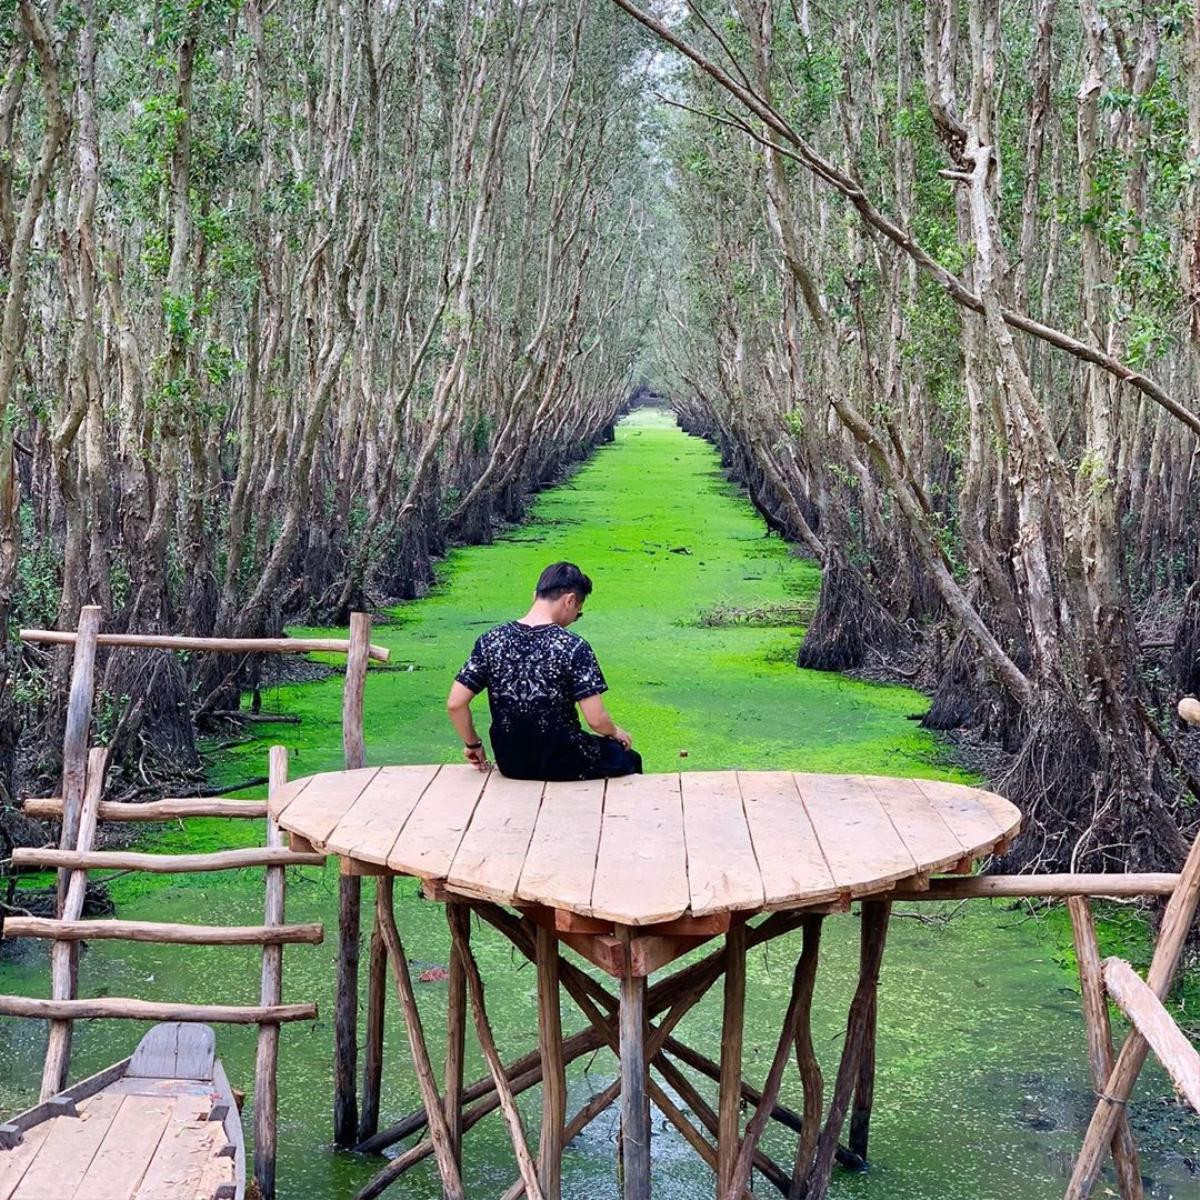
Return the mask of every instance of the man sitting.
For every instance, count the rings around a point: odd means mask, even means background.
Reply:
[[[473,722],[469,706],[476,695],[487,689],[492,719],[490,739],[498,768],[511,778],[542,780],[583,780],[642,772],[641,756],[631,749],[631,736],[613,722],[600,696],[608,688],[593,650],[586,641],[566,628],[579,618],[593,583],[574,563],[557,562],[544,569],[538,581],[532,607],[524,617],[498,625],[479,637],[470,656],[452,684],[447,703],[450,718],[465,744],[465,758],[483,771],[491,766]],[[576,704],[590,727],[598,736],[587,735],[580,726]]]

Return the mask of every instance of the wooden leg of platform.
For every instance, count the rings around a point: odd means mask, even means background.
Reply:
[[[566,1080],[563,1056],[557,939],[552,932],[539,926],[537,933],[537,962],[539,1041],[543,1080],[541,1133],[539,1142],[538,1173],[546,1200],[561,1200],[561,1174],[566,1102]]]
[[[351,1146],[356,1142],[357,1122],[357,1032],[358,970],[360,951],[361,877],[341,875],[339,879],[339,952],[337,969],[335,1009],[334,1088],[334,1143],[340,1146]]]
[[[394,912],[390,902],[379,907],[380,924],[387,950],[388,959],[400,1001],[416,1073],[446,1200],[466,1200],[460,1172],[451,1149],[450,1138],[425,1039],[407,960],[395,921]]]
[[[826,1121],[819,1137],[814,1159],[799,1193],[806,1200],[823,1200],[828,1189],[839,1136],[857,1079],[868,1027],[868,1020],[877,987],[891,906],[887,900],[864,900],[861,907],[861,939],[859,980],[850,1008],[843,1051]]]
[[[447,1004],[447,1033],[444,1081],[444,1108],[454,1157],[461,1167],[462,1159],[463,1113],[463,1072],[465,1056],[466,1003],[467,991],[465,968],[460,956],[452,942],[450,953]],[[449,900],[446,908],[459,901]]]
[[[736,922],[726,936],[726,965],[724,985],[724,1005],[720,1061],[718,1156],[717,1195],[719,1199],[729,1195],[739,1151],[746,966],[746,925],[742,922]]]
[[[877,993],[873,992],[868,999],[864,1016],[863,1043],[850,1118],[848,1145],[850,1150],[867,1160],[870,1122],[873,1099],[876,1059]]]
[[[650,1123],[649,1098],[646,1086],[645,1032],[646,1012],[646,979],[627,974],[620,980],[619,1013],[619,1052],[621,1068],[621,1106],[623,1193],[624,1200],[650,1200]],[[618,935],[626,946],[626,963],[632,961],[628,952],[631,931],[626,927],[618,927]]]
[[[386,948],[383,938],[378,910],[382,902],[391,903],[392,877],[381,875],[375,881],[376,911],[370,946],[368,974],[367,1007],[363,1071],[362,1097],[357,1128],[357,1140],[360,1142],[374,1135],[378,1129],[385,1022],[387,973]]]
[[[470,949],[469,910],[463,905],[453,905],[446,910],[456,951],[462,961],[478,1040],[491,1072],[521,1174],[529,1200],[544,1200],[538,1179],[536,1166],[530,1153],[519,1113],[496,1046],[485,1006],[483,982]]]
[[[803,947],[800,960],[803,981],[802,1006],[796,1028],[795,1049],[804,1098],[804,1109],[791,1185],[788,1191],[789,1200],[797,1200],[801,1193],[808,1168],[816,1149],[823,1106],[823,1077],[813,1044],[811,1026],[811,1008],[818,964],[819,946],[824,918],[820,915],[805,919]]]
[[[1081,896],[1071,896],[1067,902],[1071,917],[1079,972],[1089,1060],[1093,1085],[1098,1094],[1104,1092],[1115,1060],[1107,999],[1096,932],[1088,900]],[[1126,1112],[1122,1109],[1119,1115],[1111,1146],[1118,1186],[1123,1200],[1141,1200],[1143,1193],[1138,1149],[1131,1132]]]

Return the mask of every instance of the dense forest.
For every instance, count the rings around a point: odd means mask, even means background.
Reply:
[[[555,0],[50,2],[0,0],[0,275],[6,282],[0,344],[0,633],[4,642],[3,786],[11,791],[18,746],[34,759],[61,721],[62,662],[17,646],[18,625],[73,626],[82,603],[101,604],[106,629],[254,635],[418,594],[448,543],[488,539],[496,521],[520,517],[529,494],[604,438],[640,380],[668,395],[686,429],[713,439],[772,524],[824,567],[820,602],[797,663],[908,679],[932,693],[928,724],[993,748],[998,787],[1030,815],[1010,866],[1176,868],[1200,791],[1169,705],[1200,682],[1196,463],[1200,420],[1200,15],[1193,0],[1040,0],[1003,10],[997,0],[868,0],[860,4],[746,0],[707,5]],[[228,707],[233,668],[111,654],[104,665],[103,731],[124,763],[192,745],[171,723]]]

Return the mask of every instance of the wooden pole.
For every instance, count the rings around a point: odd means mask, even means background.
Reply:
[[[316,652],[347,653],[350,649],[350,642],[340,639],[301,638],[230,638],[129,634],[100,634],[96,642],[99,646],[240,654],[265,653],[309,653]],[[35,643],[61,645],[78,645],[79,635],[71,631],[20,629],[20,640]],[[381,646],[369,646],[369,656],[372,660],[387,662],[390,657],[390,650]]]
[[[392,904],[380,905],[381,928],[387,950],[388,960],[400,1002],[420,1091],[446,1200],[466,1200],[460,1171],[451,1151],[449,1134],[431,1063],[404,949],[396,924]]]
[[[386,952],[378,909],[385,892],[392,891],[393,877],[389,875],[375,877],[376,912],[370,945],[367,998],[367,1015],[364,1054],[362,1096],[356,1137],[361,1142],[374,1135],[378,1129],[381,1087],[382,1083],[383,1048],[386,1002]]]
[[[890,902],[886,900],[863,900],[861,908],[861,939],[859,980],[849,1011],[843,1051],[826,1121],[821,1131],[813,1161],[799,1194],[810,1200],[824,1200],[829,1184],[839,1136],[858,1076],[861,1057],[867,1034],[867,1019],[877,986],[890,913]]]
[[[213,926],[104,919],[72,921],[33,917],[7,917],[2,931],[5,938],[25,937],[64,940],[117,940],[161,944],[226,945],[264,945],[294,943],[320,944],[325,936],[321,923],[268,926]]]
[[[254,1105],[254,1176],[262,1200],[274,1200],[276,1192],[277,1116],[277,1074],[280,1027],[274,1023],[263,1023],[259,1028],[256,1059]],[[282,945],[265,945],[262,954],[260,1002],[264,1007],[282,1003]],[[265,874],[264,923],[269,926],[282,925],[285,913],[285,867],[267,867]],[[269,794],[273,795],[287,782],[288,764],[286,747],[275,745],[269,751]],[[283,847],[285,837],[275,821],[268,817],[266,824],[267,847]]]
[[[851,1151],[866,1160],[868,1153],[870,1122],[873,1100],[876,1062],[877,1008],[878,1003],[877,990],[868,996],[863,1019],[863,1042],[850,1119],[848,1146]]]
[[[529,1200],[544,1200],[537,1173],[537,1169],[529,1150],[519,1112],[499,1055],[486,1011],[482,979],[470,948],[469,910],[464,905],[454,905],[446,910],[456,952],[462,960],[477,1037],[492,1076],[526,1191]]]
[[[789,1200],[799,1200],[806,1174],[816,1149],[823,1106],[823,1077],[813,1044],[811,1026],[811,1008],[818,964],[819,946],[824,917],[815,916],[807,919],[804,925],[803,944],[800,962],[803,972],[802,1009],[797,1023],[795,1044],[798,1069],[801,1078],[804,1100],[802,1124],[798,1138],[794,1169],[788,1193]]]
[[[452,941],[450,953],[447,1008],[446,1054],[444,1076],[444,1107],[454,1158],[462,1166],[462,1138],[464,1129],[463,1106],[464,1099],[463,1078],[465,1054],[466,992],[465,967]],[[511,1080],[515,1077],[511,1068],[506,1068],[506,1076]],[[460,902],[454,900],[447,900],[447,907]],[[539,1070],[545,1065],[539,1061]]]
[[[82,871],[102,869],[145,871],[159,873],[187,873],[269,866],[325,866],[325,854],[292,851],[283,847],[246,847],[208,853],[178,855],[117,851],[68,851],[25,847],[13,849],[12,861],[15,865],[32,866],[58,866],[73,871]]]
[[[619,1052],[621,1071],[621,1109],[623,1194],[624,1200],[650,1200],[650,1123],[649,1100],[646,1084],[645,1033],[646,1009],[646,979],[631,974],[630,929],[626,926],[617,926],[617,933],[625,947],[626,972],[620,980],[619,1009]]]
[[[76,636],[69,696],[64,732],[62,763],[62,782],[63,812],[59,846],[64,850],[77,849],[88,756],[88,739],[94,696],[95,657],[102,610],[98,606],[88,605],[81,608]],[[57,915],[63,916],[69,877],[67,869],[61,869],[58,876]],[[76,957],[72,951],[72,971]]]
[[[726,961],[720,1065],[719,1101],[718,1106],[719,1129],[717,1142],[718,1164],[717,1195],[719,1200],[729,1195],[732,1187],[739,1150],[746,967],[746,926],[740,921],[732,925],[726,937]]]
[[[1088,901],[1082,897],[1070,897],[1067,902],[1071,917],[1080,979],[1088,1054],[1094,1088],[1098,1093],[1102,1092],[1112,1071],[1114,1059],[1110,1021],[1095,926]],[[1111,1146],[1120,1193],[1124,1200],[1140,1200],[1143,1194],[1139,1157],[1126,1114],[1122,1108]]]
[[[98,806],[103,789],[107,755],[107,749],[96,748],[87,757],[85,775],[86,781],[76,823],[76,850],[89,850],[96,832]],[[63,1089],[67,1083],[73,1027],[70,1019],[58,1019],[51,1022],[44,1064],[40,1098],[43,1102]],[[56,1001],[74,1001],[77,990],[77,940],[55,941],[51,949],[52,998]],[[71,871],[60,913],[64,920],[75,921],[81,916],[86,896],[87,875],[84,870]]]
[[[538,1175],[546,1200],[561,1200],[561,1179],[563,1144],[566,1115],[566,1079],[563,1052],[557,939],[551,931],[539,926],[536,937],[539,1035],[539,1049],[542,1065],[542,1118],[538,1158]]]
[[[334,1140],[336,1145],[349,1146],[355,1144],[357,1129],[357,1014],[360,941],[361,877],[342,875],[339,879],[339,945],[335,1005],[334,1090]],[[366,765],[363,725],[363,697],[370,644],[371,616],[363,613],[351,613],[349,645],[343,693],[343,744],[346,770],[360,769]]]
[[[160,1022],[202,1022],[246,1025],[316,1020],[318,1013],[315,1003],[284,1004],[267,1009],[257,1005],[222,1005],[145,1001],[138,998],[108,997],[93,999],[51,1000],[0,994],[0,1016],[13,1016],[54,1021],[72,1021],[98,1019],[125,1019]]]
[[[1147,1041],[1135,1030],[1131,1030],[1121,1048],[1092,1117],[1065,1194],[1065,1200],[1083,1200],[1090,1195],[1100,1168],[1104,1152],[1109,1147],[1148,1051]],[[1171,896],[1164,913],[1146,983],[1161,1001],[1170,989],[1200,898],[1200,839],[1199,835],[1192,845],[1180,876],[1180,883]]]

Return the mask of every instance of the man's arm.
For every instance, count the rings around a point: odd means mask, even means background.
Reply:
[[[490,766],[482,741],[475,729],[470,706],[477,693],[457,680],[452,685],[447,700],[447,709],[450,719],[464,744],[464,757],[482,771],[488,770]]]
[[[632,745],[632,739],[629,733],[615,724],[607,710],[600,693],[579,700],[579,706],[589,727],[598,734],[617,739],[627,750]]]

